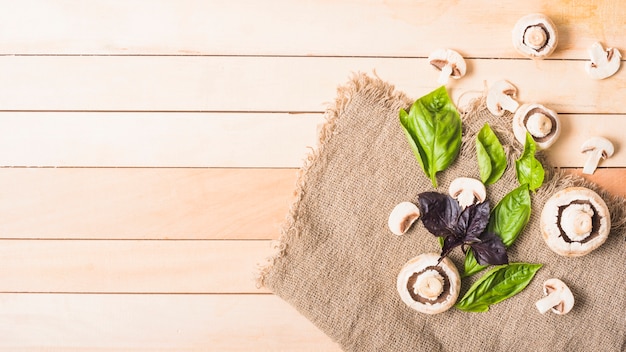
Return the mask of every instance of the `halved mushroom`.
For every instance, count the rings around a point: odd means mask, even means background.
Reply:
[[[505,80],[498,80],[490,88],[487,95],[486,102],[487,108],[493,115],[500,116],[504,115],[505,111],[508,111],[514,113],[520,105],[514,98],[518,90],[511,83]]]
[[[526,134],[526,130],[530,133],[539,149],[546,149],[552,145],[559,137],[561,129],[559,118],[556,112],[540,104],[534,103],[532,104],[524,104],[517,109],[513,119],[513,131],[516,138],[523,146],[525,144]]]
[[[570,187],[555,193],[545,204],[541,214],[540,223],[543,239],[551,250],[560,255],[568,257],[575,257],[585,255],[602,245],[608,237],[611,226],[609,210],[605,202],[596,192],[584,187]]]
[[[583,143],[581,147],[581,152],[589,155],[581,173],[590,175],[594,173],[601,159],[606,159],[610,157],[614,154],[614,147],[611,141],[605,138],[601,137],[592,137]]]
[[[396,205],[390,214],[388,221],[388,226],[392,233],[399,236],[405,233],[420,216],[420,211],[418,207],[414,204],[410,202],[402,202]]]
[[[552,53],[556,48],[558,40],[556,25],[546,16],[539,13],[533,13],[525,16],[518,20],[513,29],[512,34],[513,45],[518,52],[527,57],[535,59],[543,59]]]
[[[536,306],[540,313],[544,314],[549,310],[556,314],[561,315],[566,314],[574,307],[574,298],[572,293],[568,286],[563,281],[553,278],[545,281],[543,285],[543,289],[545,297],[536,302]]]
[[[591,60],[592,61],[586,63],[585,68],[587,73],[594,79],[603,79],[611,76],[619,70],[621,63],[621,53],[615,48],[604,49],[601,43],[596,42],[588,50]]]
[[[428,58],[429,63],[435,68],[441,72],[438,78],[437,82],[443,85],[447,84],[450,76],[451,78],[458,79],[465,75],[466,69],[466,64],[462,56],[456,51],[449,49],[438,49],[430,54]]]
[[[436,314],[446,311],[454,305],[458,297],[460,289],[460,277],[458,271],[452,261],[446,257],[439,263],[439,254],[433,253],[424,253],[408,261],[401,270],[397,279],[397,289],[402,300],[409,307],[423,313],[430,314]]]
[[[473,178],[463,177],[459,177],[452,181],[449,187],[449,193],[452,198],[457,199],[461,208],[463,209],[475,203],[482,203],[486,198],[486,190],[484,184],[479,180]]]

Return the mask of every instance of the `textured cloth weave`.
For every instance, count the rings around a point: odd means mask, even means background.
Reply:
[[[293,306],[347,351],[624,351],[626,347],[626,246],[624,234],[624,200],[610,195],[577,178],[555,171],[543,160],[547,172],[545,184],[533,195],[531,221],[508,251],[511,262],[543,263],[542,267],[527,288],[517,295],[491,307],[487,313],[468,313],[453,308],[443,313],[430,316],[412,310],[401,301],[396,289],[396,278],[403,265],[418,254],[441,251],[437,240],[419,221],[403,236],[394,236],[387,227],[389,212],[401,201],[417,202],[417,194],[435,190],[413,155],[399,122],[398,113],[400,108],[408,109],[414,101],[379,79],[360,74],[338,90],[337,102],[326,112],[327,122],[321,132],[320,145],[310,156],[302,170],[297,187],[297,199],[288,216],[276,255],[260,274],[260,283]],[[556,255],[544,244],[539,227],[539,216],[544,203],[556,191],[572,185],[585,185],[599,192],[612,211],[613,230],[605,244],[584,257],[567,258]],[[492,208],[507,193],[519,186],[515,173],[514,160],[520,155],[522,146],[515,141],[511,131],[511,116],[495,117],[487,112],[480,100],[462,114],[464,132],[461,154],[451,167],[438,174],[438,192],[446,192],[451,181],[460,176],[480,178],[474,145],[475,135],[488,121],[504,146],[509,160],[508,168],[500,181],[486,188]],[[559,278],[569,285],[576,298],[575,308],[568,315],[540,314],[533,304],[542,297],[542,282],[553,277]],[[450,256],[461,273],[463,265],[463,254],[457,247]],[[461,297],[481,275],[484,271],[462,281]]]

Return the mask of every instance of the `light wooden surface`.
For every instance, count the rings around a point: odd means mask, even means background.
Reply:
[[[469,74],[448,86],[455,102],[482,90],[485,83],[507,78],[519,88],[520,101],[544,103],[561,113],[565,128],[560,141],[547,153],[555,164],[578,173],[586,158],[577,151],[583,140],[592,135],[604,135],[615,142],[617,152],[590,178],[616,194],[626,196],[626,104],[626,69],[607,80],[591,81],[583,71],[587,47],[597,40],[626,52],[626,8],[617,0],[527,1],[369,1],[137,0],[104,0],[96,3],[73,0],[0,1],[0,350],[147,350],[334,351],[340,348],[285,302],[254,285],[256,268],[270,253],[293,196],[297,169],[316,140],[316,131],[326,107],[353,72],[375,73],[416,99],[436,87],[436,74],[425,60],[428,53],[441,46],[456,49],[468,58]],[[518,18],[530,12],[544,12],[554,19],[561,35],[558,48],[550,60],[532,61],[518,57],[510,42],[510,30]]]

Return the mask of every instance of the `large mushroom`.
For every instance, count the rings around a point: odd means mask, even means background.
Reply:
[[[561,129],[559,118],[556,112],[540,104],[533,103],[531,104],[524,104],[517,109],[513,119],[513,131],[516,138],[523,146],[525,143],[527,130],[533,138],[536,144],[539,149],[547,149],[558,139]]]
[[[558,40],[556,25],[545,15],[538,13],[533,13],[525,16],[518,20],[513,29],[512,34],[512,39],[515,49],[521,54],[527,57],[535,59],[542,59],[548,56],[555,50]]]
[[[437,82],[443,85],[447,84],[450,77],[458,79],[464,76],[466,72],[466,63],[462,56],[456,51],[449,49],[439,49],[429,54],[428,60],[431,65],[440,72]]]
[[[608,237],[611,225],[609,211],[605,201],[595,192],[585,187],[570,187],[555,193],[545,204],[541,213],[540,224],[543,238],[550,249],[560,255],[568,257],[575,257],[584,255],[594,250],[604,243]]]
[[[446,257],[438,264],[440,256],[435,253],[424,253],[408,261],[401,270],[397,279],[397,289],[402,300],[409,307],[423,313],[430,314],[436,314],[446,311],[454,305],[458,297],[460,289],[460,276],[454,264]]]

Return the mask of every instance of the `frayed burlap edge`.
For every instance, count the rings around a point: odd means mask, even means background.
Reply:
[[[308,172],[315,163],[323,162],[325,145],[334,136],[335,123],[357,93],[365,94],[378,101],[386,102],[403,101],[407,104],[412,104],[411,99],[402,92],[396,90],[395,86],[388,83],[379,78],[374,71],[374,78],[364,73],[357,72],[352,74],[347,84],[338,87],[336,99],[333,103],[329,103],[324,114],[324,123],[318,133],[317,146],[310,151],[304,160],[303,166],[298,170],[295,188],[295,199],[289,208],[288,213],[280,228],[280,237],[271,244],[274,254],[266,259],[264,263],[258,265],[258,272],[255,278],[256,284],[259,289],[265,287],[265,280],[274,265],[275,261],[283,257],[290,242],[301,235],[295,225],[299,207],[306,187]]]

